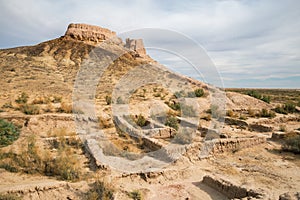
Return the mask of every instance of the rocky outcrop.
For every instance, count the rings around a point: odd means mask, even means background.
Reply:
[[[226,180],[219,178],[210,176],[206,175],[208,176],[204,176],[202,182],[207,185],[220,192],[227,196],[227,197],[231,199],[238,198],[243,198],[247,197],[247,199],[263,199],[263,194],[260,193],[260,192],[249,189],[235,185],[232,183]]]
[[[142,39],[131,39],[127,38],[126,41],[125,46],[124,44],[120,38],[118,38],[115,32],[108,29],[97,26],[85,24],[75,24],[71,23],[68,27],[66,32],[63,38],[68,39],[73,39],[90,43],[92,43],[96,44],[102,42],[106,40],[111,40],[113,43],[120,44],[131,51],[134,52],[136,57],[145,57],[146,55],[146,51],[144,47],[144,44]]]
[[[73,24],[73,23],[68,26],[68,27],[64,37],[66,38],[70,38],[82,41],[88,41],[97,43],[111,38],[116,37],[116,33],[108,29],[103,28],[96,26],[84,24]]]
[[[136,52],[137,54],[137,56],[144,57],[146,56],[146,51],[144,47],[144,44],[142,39],[131,39],[127,38],[126,40],[125,47],[132,51]]]

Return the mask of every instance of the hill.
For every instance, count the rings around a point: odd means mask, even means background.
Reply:
[[[47,198],[60,199],[139,199],[143,198],[148,199],[219,199],[232,198],[273,199],[288,191],[295,193],[299,187],[299,157],[286,151],[295,151],[288,141],[299,134],[299,108],[294,104],[287,106],[279,102],[275,104],[253,94],[241,94],[234,91],[226,92],[219,88],[184,76],[171,71],[147,55],[142,39],[127,39],[123,42],[114,32],[104,28],[85,24],[70,24],[63,36],[37,45],[0,50],[0,80],[1,90],[0,101],[1,137],[0,168],[4,169],[1,173],[0,193],[7,195],[20,196],[25,199],[43,199]],[[21,173],[20,177],[15,175],[15,172]],[[289,165],[289,172],[284,171]]]

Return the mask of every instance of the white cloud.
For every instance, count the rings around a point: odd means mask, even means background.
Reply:
[[[204,1],[191,0],[187,1],[168,0],[164,1],[154,0],[148,0],[142,1],[138,0],[124,1],[120,0],[106,1],[86,0],[88,1],[72,0],[59,1],[55,0],[43,0],[39,1],[27,0],[20,1],[16,0],[0,0],[0,47],[3,48],[37,43],[63,35],[67,25],[72,22],[80,22],[93,24],[109,28],[118,32],[122,32],[130,30],[149,27],[175,30],[187,35],[205,47],[224,77],[225,83],[236,85],[247,86],[253,83],[249,80],[262,79],[259,77],[284,78],[289,79],[291,75],[300,73],[300,1],[296,0],[275,1],[269,0],[254,1],[250,0]],[[300,80],[290,82],[282,80],[282,87],[299,87]],[[173,60],[174,66],[177,60]],[[240,82],[241,78],[246,82]]]

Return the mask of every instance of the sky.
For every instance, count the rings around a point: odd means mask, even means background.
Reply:
[[[84,0],[0,0],[0,45],[1,49],[35,44],[62,36],[65,32],[68,23],[85,23],[105,27],[118,33],[122,33],[137,29],[151,28],[158,29],[165,29],[179,33],[189,38],[203,48],[214,64],[223,82],[223,87],[270,88],[300,88],[300,0],[294,0],[197,0]],[[170,54],[149,49],[150,56],[176,71],[191,77],[197,78],[188,63],[180,58]]]

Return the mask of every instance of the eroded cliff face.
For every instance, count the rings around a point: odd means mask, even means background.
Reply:
[[[144,47],[144,44],[142,39],[131,39],[127,38],[126,41],[125,47],[131,50],[136,52],[139,56],[143,57],[146,56],[146,51]]]
[[[64,37],[84,41],[89,41],[98,43],[111,38],[116,37],[116,33],[115,32],[108,29],[96,26],[84,24],[75,24],[71,23],[68,27]]]
[[[104,41],[112,40],[111,41],[111,42],[122,46],[129,49],[130,51],[135,52],[137,57],[146,57],[146,51],[144,47],[144,44],[142,39],[132,39],[128,38],[126,39],[126,43],[124,44],[120,38],[118,38],[115,32],[108,29],[92,25],[82,24],[75,24],[71,23],[68,27],[66,32],[63,38],[67,39],[71,39],[91,44],[96,45]]]

